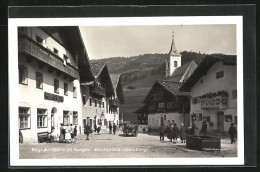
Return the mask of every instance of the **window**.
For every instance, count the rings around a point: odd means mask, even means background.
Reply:
[[[59,95],[59,80],[55,79],[54,80],[54,93],[58,93]]]
[[[174,61],[174,67],[177,67],[178,63],[177,65],[177,61]]]
[[[217,79],[220,78],[224,77],[224,71],[220,71],[216,73],[216,77]]]
[[[22,84],[27,85],[27,77],[28,79],[27,72],[27,68],[23,66],[19,66],[19,84]]]
[[[78,114],[75,110],[75,112],[73,112],[73,125],[77,125],[78,123]]]
[[[41,89],[43,89],[43,74],[39,73],[40,72],[36,72],[36,88]]]
[[[23,129],[30,128],[30,108],[24,107],[19,107],[19,129]]]
[[[237,90],[232,90],[232,99],[236,99],[237,97]]]
[[[68,96],[68,83],[64,83],[64,95]]]
[[[159,103],[159,108],[164,108],[165,106],[165,104],[163,103]]]
[[[83,107],[86,103],[86,97],[87,96],[83,95]]]
[[[207,116],[206,119],[207,122],[210,123],[210,116]]]
[[[43,44],[43,39],[40,37],[36,35],[36,40],[39,44]]]
[[[102,102],[102,108],[104,108],[104,102]]]
[[[70,124],[69,119],[69,111],[63,111],[63,125],[69,125]]]
[[[73,98],[77,98],[77,91],[75,85],[73,88]]]
[[[237,116],[234,116],[234,124],[237,125]]]
[[[53,48],[53,52],[58,55],[59,51],[55,48]]]
[[[99,101],[99,108],[101,108],[101,101]]]
[[[47,127],[47,109],[39,109],[38,107],[37,112],[37,127],[40,128]]]
[[[198,121],[202,121],[202,114],[197,114],[197,119]]]
[[[89,106],[92,106],[92,98],[90,96],[89,101]]]
[[[68,61],[68,56],[64,54],[63,53],[63,58],[64,64],[65,66]]]
[[[171,68],[170,67],[170,63],[171,62],[167,61],[167,69]]]
[[[97,107],[97,100],[95,98],[95,107]]]
[[[173,108],[174,107],[174,103],[172,102],[168,102],[167,104],[167,108]]]
[[[225,122],[232,122],[232,115],[225,115]]]

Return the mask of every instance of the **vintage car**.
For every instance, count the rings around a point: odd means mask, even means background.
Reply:
[[[128,135],[137,136],[138,134],[138,125],[136,124],[124,124],[123,127],[123,132],[127,137]]]

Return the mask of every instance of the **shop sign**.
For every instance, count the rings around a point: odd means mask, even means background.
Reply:
[[[49,100],[57,101],[58,102],[63,102],[64,100],[63,96],[61,96],[49,93],[45,92],[44,93],[44,99]]]

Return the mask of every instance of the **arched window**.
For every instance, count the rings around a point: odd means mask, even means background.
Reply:
[[[174,61],[174,67],[177,67],[177,61]]]

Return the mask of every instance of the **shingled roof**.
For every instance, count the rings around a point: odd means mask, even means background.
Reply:
[[[102,67],[103,69],[106,64],[107,63],[95,63],[91,62],[90,64],[92,72],[95,77],[99,75],[99,74],[102,70]]]
[[[113,85],[114,90],[116,91],[117,85],[119,81],[120,77],[120,74],[110,74],[111,81]]]

